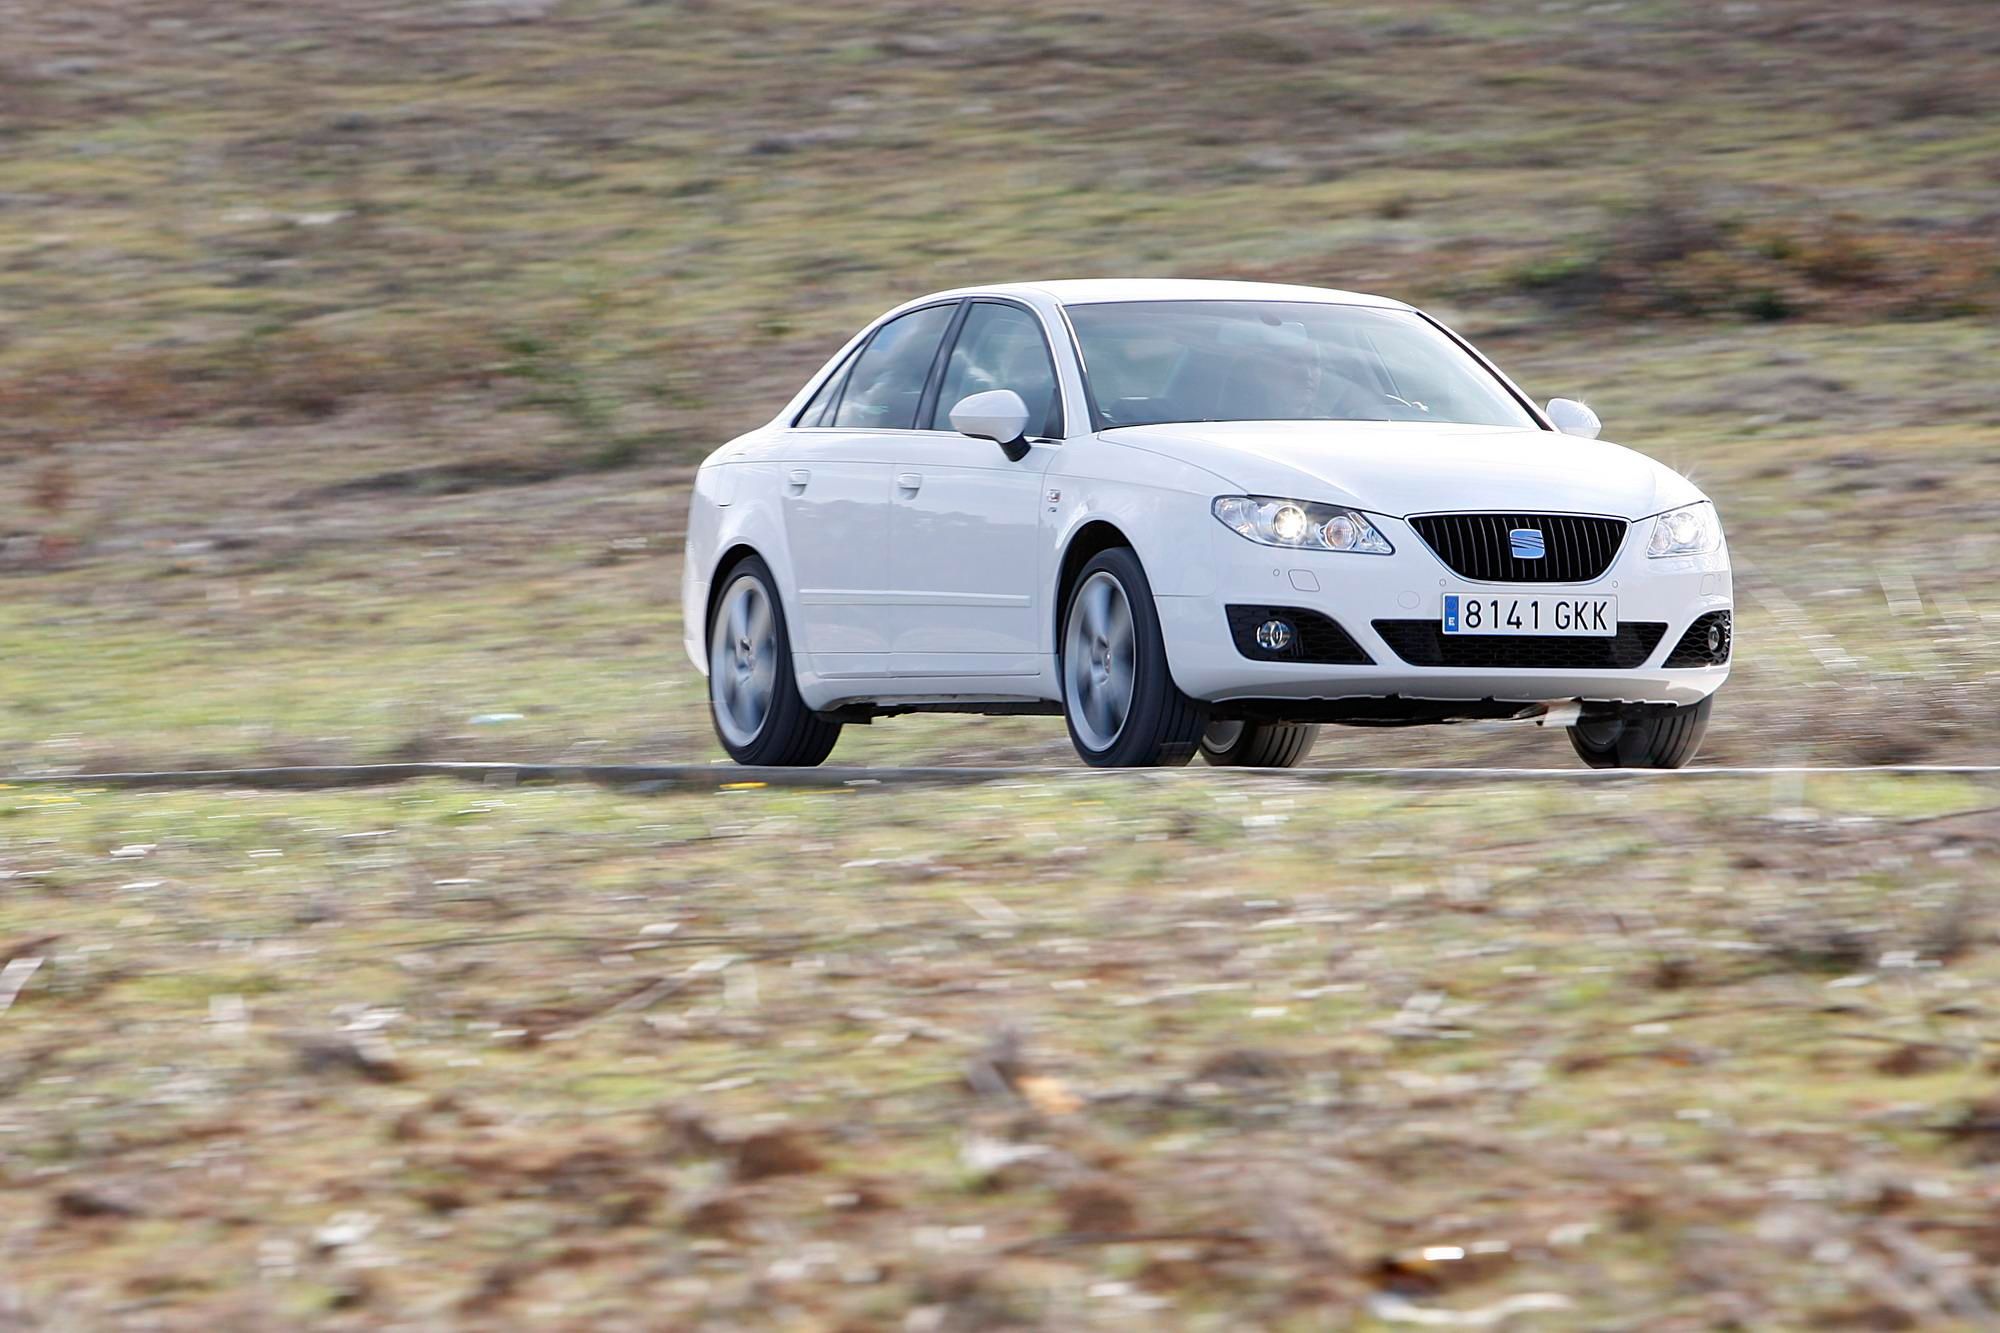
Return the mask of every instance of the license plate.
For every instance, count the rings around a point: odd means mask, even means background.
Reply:
[[[1615,636],[1618,626],[1615,596],[1447,594],[1443,598],[1442,630],[1446,634],[1488,635]]]

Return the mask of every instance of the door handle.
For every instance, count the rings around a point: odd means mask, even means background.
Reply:
[[[896,486],[901,491],[913,494],[920,490],[924,480],[920,473],[907,472],[896,475]]]
[[[794,494],[801,493],[805,490],[809,483],[811,475],[809,470],[803,469],[792,469],[787,474],[787,485]]]

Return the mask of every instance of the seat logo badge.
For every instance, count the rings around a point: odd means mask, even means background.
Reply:
[[[1546,552],[1544,532],[1534,529],[1517,528],[1510,531],[1510,548],[1512,556],[1517,559],[1532,560],[1544,558]]]

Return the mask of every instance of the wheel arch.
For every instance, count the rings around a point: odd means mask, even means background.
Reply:
[[[789,567],[769,543],[756,540],[751,534],[738,533],[718,543],[719,553],[708,567],[705,581],[699,592],[699,621],[684,625],[685,635],[698,670],[706,675],[709,649],[709,635],[717,603],[729,574],[746,560],[753,557],[763,562],[775,586],[773,591],[789,626],[797,623],[788,579]],[[793,642],[794,651],[800,651],[796,637]],[[696,608],[687,605],[684,614]]]
[[[1061,655],[1063,621],[1071,594],[1083,567],[1094,557],[1106,550],[1120,548],[1132,549],[1138,557],[1137,547],[1117,525],[1103,518],[1093,518],[1080,525],[1070,537],[1058,566],[1049,625],[1056,657]]]
[[[719,555],[710,574],[702,620],[698,633],[704,654],[707,652],[709,627],[713,624],[717,604],[726,579],[736,566],[751,558],[764,559],[763,554],[748,542],[738,541],[731,545]],[[765,559],[767,569],[770,563]]]

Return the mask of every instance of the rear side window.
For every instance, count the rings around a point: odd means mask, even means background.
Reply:
[[[930,428],[950,431],[949,411],[964,397],[989,390],[1011,389],[1021,397],[1028,410],[1028,434],[1058,439],[1064,432],[1053,363],[1036,317],[1017,307],[998,303],[975,303],[964,320],[946,366]]]
[[[923,308],[898,317],[879,328],[855,361],[835,411],[833,425],[847,428],[874,429],[914,429],[923,392],[937,349],[957,307],[943,305]]]

